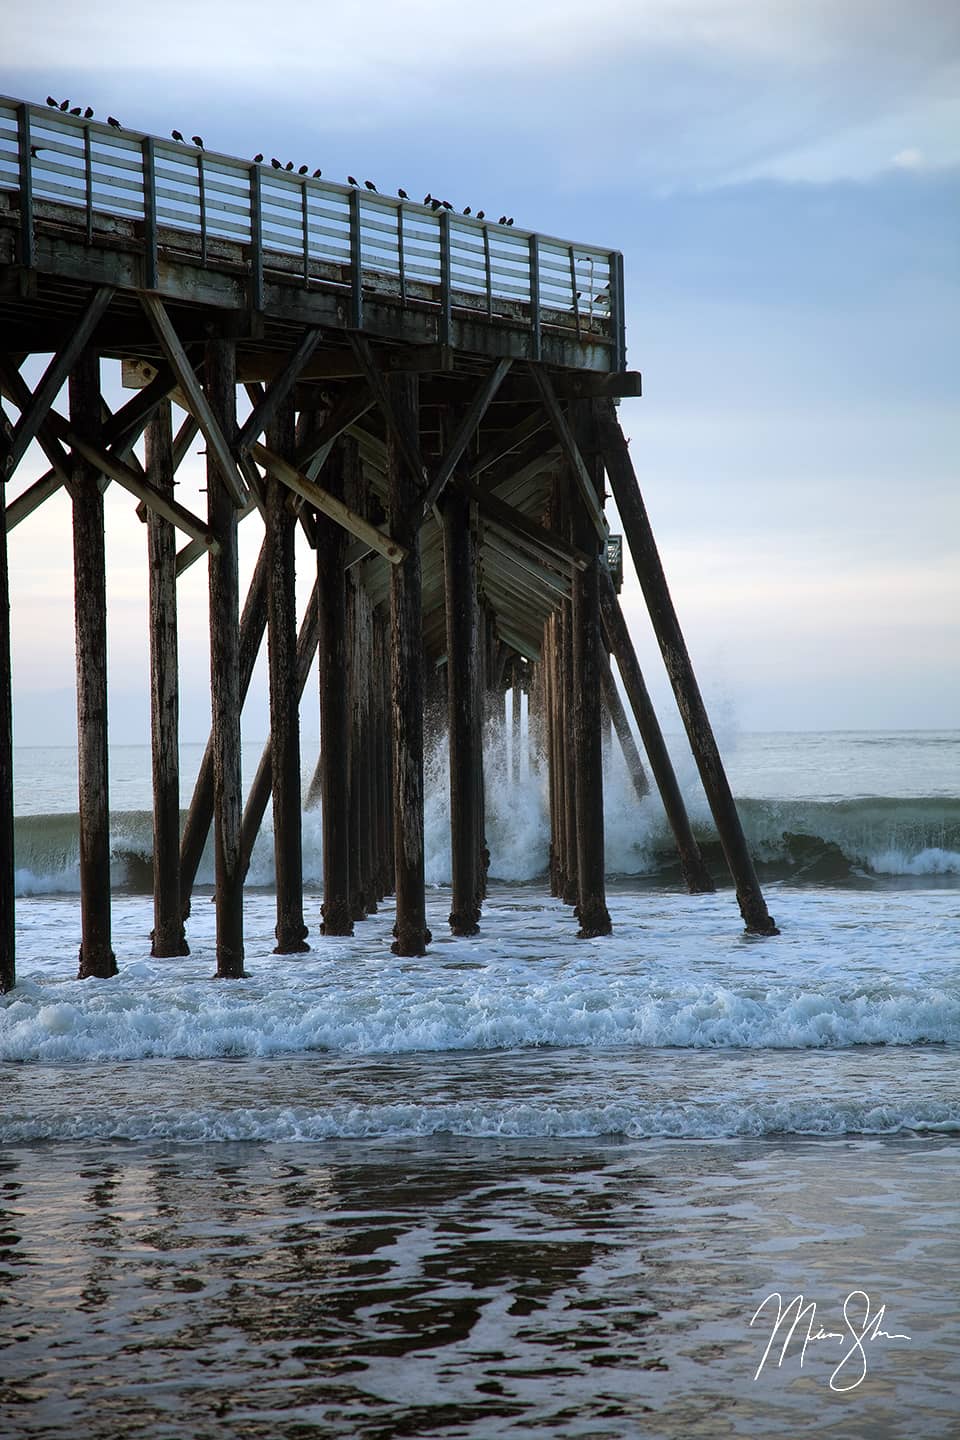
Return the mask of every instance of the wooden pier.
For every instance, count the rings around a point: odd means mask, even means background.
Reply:
[[[610,668],[618,667],[691,891],[711,889],[617,600],[603,492],[609,481],[749,931],[774,934],[678,623],[615,408],[619,397],[640,394],[640,376],[626,368],[622,261],[619,254],[283,171],[0,97],[0,627],[0,989],[15,985],[11,680],[7,552],[17,526],[63,486],[72,501],[75,563],[81,898],[80,976],[112,974],[103,489],[112,482],[129,492],[144,524],[150,603],[156,956],[187,954],[191,891],[210,828],[214,831],[218,976],[243,975],[243,884],[266,804],[273,803],[278,953],[302,952],[312,934],[345,935],[388,894],[396,895],[395,952],[424,954],[423,759],[425,717],[444,714],[450,749],[453,932],[470,935],[481,925],[486,879],[482,725],[513,690],[515,756],[519,755],[521,689],[528,694],[529,735],[549,774],[552,891],[574,906],[583,937],[610,931],[604,891],[602,741],[610,716],[639,796],[649,786]],[[184,828],[178,812],[177,578],[202,557],[209,567],[212,730]],[[323,872],[323,916],[306,916],[302,886],[299,703],[319,651]],[[240,712],[263,637],[269,650],[270,737],[249,795],[241,791]],[[176,473],[197,434],[207,454],[207,514],[194,513],[175,498]],[[251,515],[263,530],[262,550],[246,598],[238,589],[237,525]],[[316,581],[297,625],[293,534],[300,526],[316,556]],[[112,412],[102,396],[101,363],[120,360],[132,396]],[[51,357],[32,389],[21,369],[35,355]],[[25,457],[41,452],[43,472],[26,474]]]

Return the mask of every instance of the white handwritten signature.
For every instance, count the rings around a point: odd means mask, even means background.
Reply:
[[[782,1365],[795,1332],[801,1326],[800,1369],[804,1362],[808,1345],[820,1341],[852,1341],[830,1376],[829,1385],[831,1390],[842,1393],[856,1389],[867,1376],[866,1344],[879,1340],[910,1340],[911,1336],[897,1332],[888,1332],[881,1328],[886,1308],[883,1304],[873,1313],[868,1293],[856,1289],[848,1294],[843,1304],[843,1315],[846,1331],[825,1330],[816,1320],[816,1301],[805,1303],[803,1295],[796,1295],[786,1306],[780,1292],[773,1292],[760,1303],[750,1322],[751,1328],[771,1302],[776,1302],[776,1320],[753,1380],[758,1379],[778,1338],[782,1338],[780,1353],[775,1363],[778,1369]]]

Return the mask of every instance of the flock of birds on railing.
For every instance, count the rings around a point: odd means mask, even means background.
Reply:
[[[59,102],[49,94],[46,98],[47,105],[72,116],[89,120],[95,117],[93,107],[70,106],[69,98]],[[436,212],[440,210],[454,211],[455,207],[449,201],[436,198],[429,193],[424,198],[422,204]],[[269,163],[274,170],[293,173],[295,169],[293,161],[282,162],[274,156]],[[201,151],[205,148],[202,136],[192,135],[189,143]],[[175,142],[187,144],[185,137],[179,130],[173,129],[170,136]],[[111,128],[118,129],[122,128],[121,122],[114,116],[107,116],[107,123]],[[502,215],[496,223],[507,226],[514,226],[514,218]],[[363,182],[364,188],[373,193],[379,193],[373,181],[368,179]],[[302,165],[295,170],[298,176],[305,177],[310,173],[308,165]],[[360,182],[352,176],[347,175],[347,184],[359,189]],[[400,187],[397,193],[400,200],[409,200],[409,194]],[[254,164],[265,164],[265,156],[261,153],[254,156]],[[485,211],[480,208],[473,217],[481,222],[485,219]],[[473,215],[472,207],[467,205],[461,213],[466,217]],[[320,179],[323,171],[317,168],[312,171],[312,178]]]

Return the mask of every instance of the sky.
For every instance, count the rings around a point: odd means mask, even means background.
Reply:
[[[366,0],[361,7],[327,3],[115,5],[68,8],[61,0],[1,1],[0,91],[25,99],[67,96],[142,131],[202,133],[209,148],[246,157],[260,151],[323,167],[325,176],[372,175],[382,190],[432,191],[539,231],[624,251],[629,365],[643,373],[644,398],[624,401],[619,411],[698,677],[719,730],[951,728],[960,724],[960,260],[960,7],[952,0],[532,0],[453,5],[432,0]],[[12,533],[10,552],[17,743],[69,742],[74,734],[70,539],[66,501],[60,496]],[[145,542],[128,495],[107,491],[112,739],[129,744],[148,739]],[[183,737],[203,739],[208,721],[205,581],[199,565],[182,584]],[[635,578],[630,573],[621,598],[664,729],[680,728]],[[246,718],[247,734],[265,734],[262,666]],[[241,559],[248,574],[257,537],[249,533]],[[36,477],[31,456],[10,491]],[[305,735],[316,729],[314,703],[305,706]]]

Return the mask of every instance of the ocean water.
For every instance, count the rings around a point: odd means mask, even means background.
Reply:
[[[189,923],[190,958],[149,958],[149,752],[136,746],[111,752],[117,978],[77,983],[75,757],[71,751],[17,751],[18,988],[0,1003],[0,1285],[5,1349],[0,1382],[0,1433],[14,1437],[424,1437],[841,1436],[953,1436],[960,1407],[956,1200],[960,1165],[960,732],[740,736],[724,753],[779,938],[745,937],[730,888],[694,898],[683,893],[657,802],[637,803],[614,755],[606,785],[611,938],[578,942],[571,912],[545,892],[547,829],[542,778],[524,753],[514,782],[506,742],[488,737],[488,826],[494,879],[478,937],[450,938],[444,746],[428,759],[427,859],[432,947],[423,960],[390,955],[390,901],[348,941],[319,938],[320,817],[304,820],[309,955],[274,957],[271,836],[265,832],[254,858],[246,914],[247,980],[215,983],[209,860]],[[697,830],[720,879],[720,854],[690,760],[675,756]],[[816,1307],[775,1330],[776,1295]],[[183,747],[184,804],[202,751]]]

